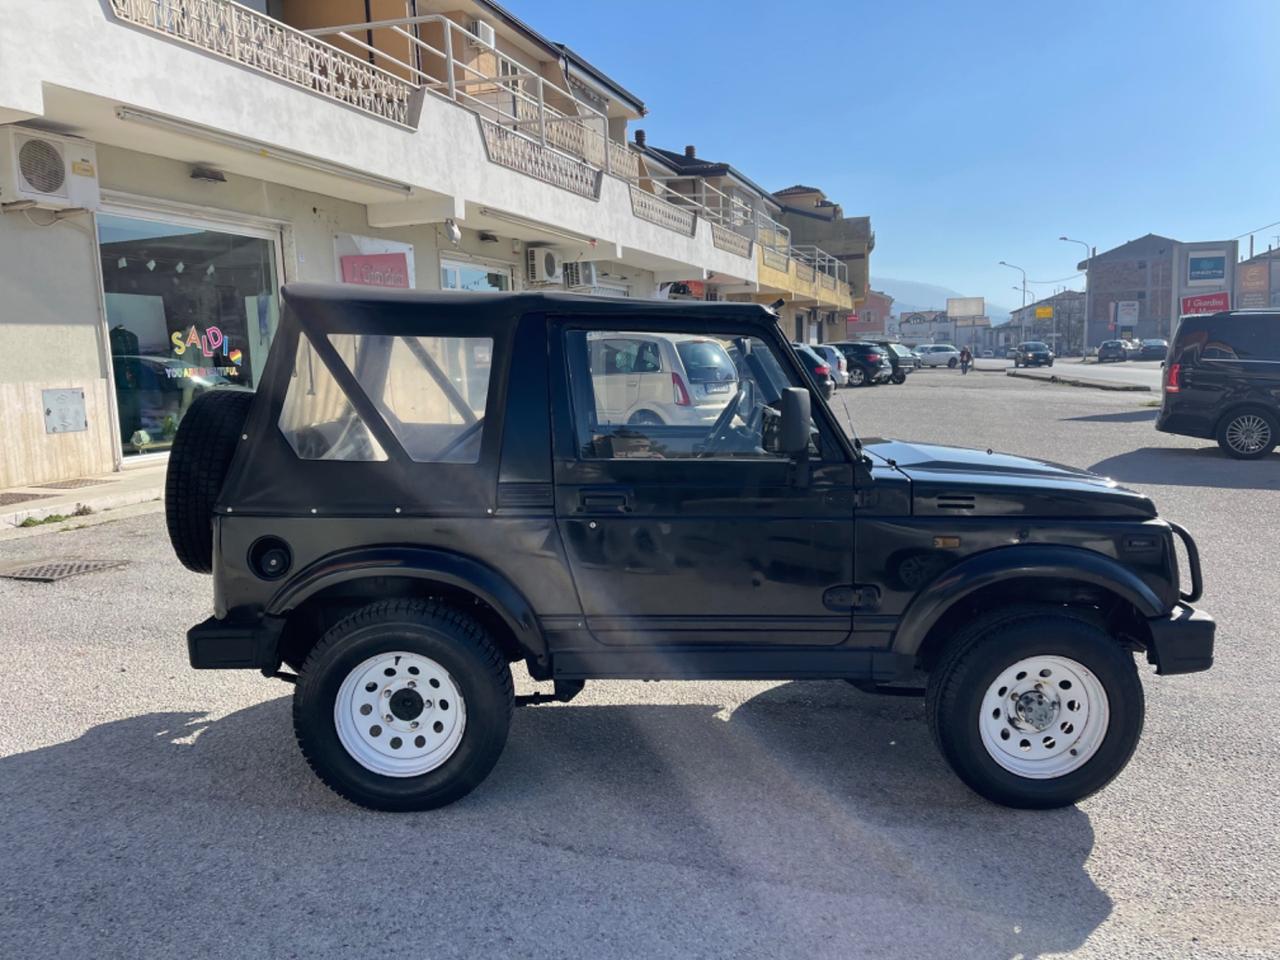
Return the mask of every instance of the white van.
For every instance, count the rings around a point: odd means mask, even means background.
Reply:
[[[600,332],[588,334],[590,364],[599,424],[653,425],[658,424],[689,425],[712,424],[738,391],[738,373],[723,343],[715,338],[651,333]]]

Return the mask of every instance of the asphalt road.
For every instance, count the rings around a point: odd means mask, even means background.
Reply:
[[[182,631],[210,609],[210,579],[184,572],[169,554],[158,513],[0,543],[0,561],[71,556],[128,560],[127,567],[47,585],[0,580],[0,957],[711,957],[1156,957],[1235,958],[1280,956],[1280,678],[1273,625],[1280,530],[1280,454],[1263,464],[1226,461],[1209,444],[1155,434],[1146,397],[1038,384],[986,373],[925,372],[898,386],[842,391],[837,400],[862,434],[961,443],[1087,465],[1152,494],[1163,511],[1198,534],[1206,569],[1206,605],[1219,619],[1219,661],[1211,673],[1160,679],[1143,670],[1149,710],[1144,741],[1121,779],[1077,808],[1044,813],[1006,811],[978,799],[951,776],[932,748],[918,702],[862,695],[841,683],[594,683],[572,704],[518,710],[506,752],[489,780],[461,803],[428,815],[379,815],[346,805],[311,776],[292,741],[287,686],[249,673],[194,672],[187,667]]]

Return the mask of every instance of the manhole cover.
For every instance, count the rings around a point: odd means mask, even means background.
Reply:
[[[39,494],[18,492],[16,493],[0,493],[0,506],[6,506],[13,505],[29,501],[50,498],[52,494]]]
[[[39,484],[35,485],[42,489],[57,489],[61,490],[72,489],[76,489],[115,482],[111,480],[82,478],[78,478]]]
[[[13,566],[0,570],[0,578],[46,582],[52,582],[79,575],[122,567],[129,562],[125,560],[64,559],[60,560],[41,561],[18,566]]]

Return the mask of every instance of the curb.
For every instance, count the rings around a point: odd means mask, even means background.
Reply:
[[[25,519],[42,520],[54,514],[65,514],[69,518],[82,523],[99,514],[153,501],[161,501],[163,494],[163,483],[153,485],[143,485],[122,491],[94,491],[71,501],[50,504],[36,503],[30,506],[0,514],[0,531],[21,529],[20,525]],[[88,507],[91,512],[80,516],[73,516],[74,510],[81,506]]]
[[[1042,382],[1120,392],[1154,392],[1152,388],[1148,386],[1135,384],[1126,384],[1051,375],[1045,376],[1008,370],[1005,376],[1027,379]]]

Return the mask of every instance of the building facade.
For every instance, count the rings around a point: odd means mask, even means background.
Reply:
[[[64,0],[41,6],[40,17],[0,32],[0,279],[7,297],[0,318],[0,401],[5,412],[5,444],[0,445],[0,487],[79,477],[163,456],[187,407],[204,389],[256,385],[280,315],[279,285],[298,280],[469,291],[547,288],[610,296],[661,297],[675,284],[711,284],[754,296],[762,288],[759,221],[732,226],[732,213],[707,189],[677,199],[647,174],[645,156],[628,141],[628,126],[646,112],[639,98],[580,56],[487,0],[358,0],[202,0],[196,17],[188,0]],[[832,276],[833,307],[851,306],[848,284]]]
[[[1009,328],[1019,341],[1034,340],[1047,343],[1058,355],[1067,356],[1081,354],[1084,350],[1085,293],[1077,291],[1063,291],[1012,311],[1010,315]]]
[[[1201,312],[1230,307],[1238,252],[1237,240],[1186,243],[1151,233],[1082,261],[1077,268],[1087,272],[1088,316],[1085,333],[1085,349],[1094,349],[1104,340],[1116,338],[1170,338],[1182,314]]]

